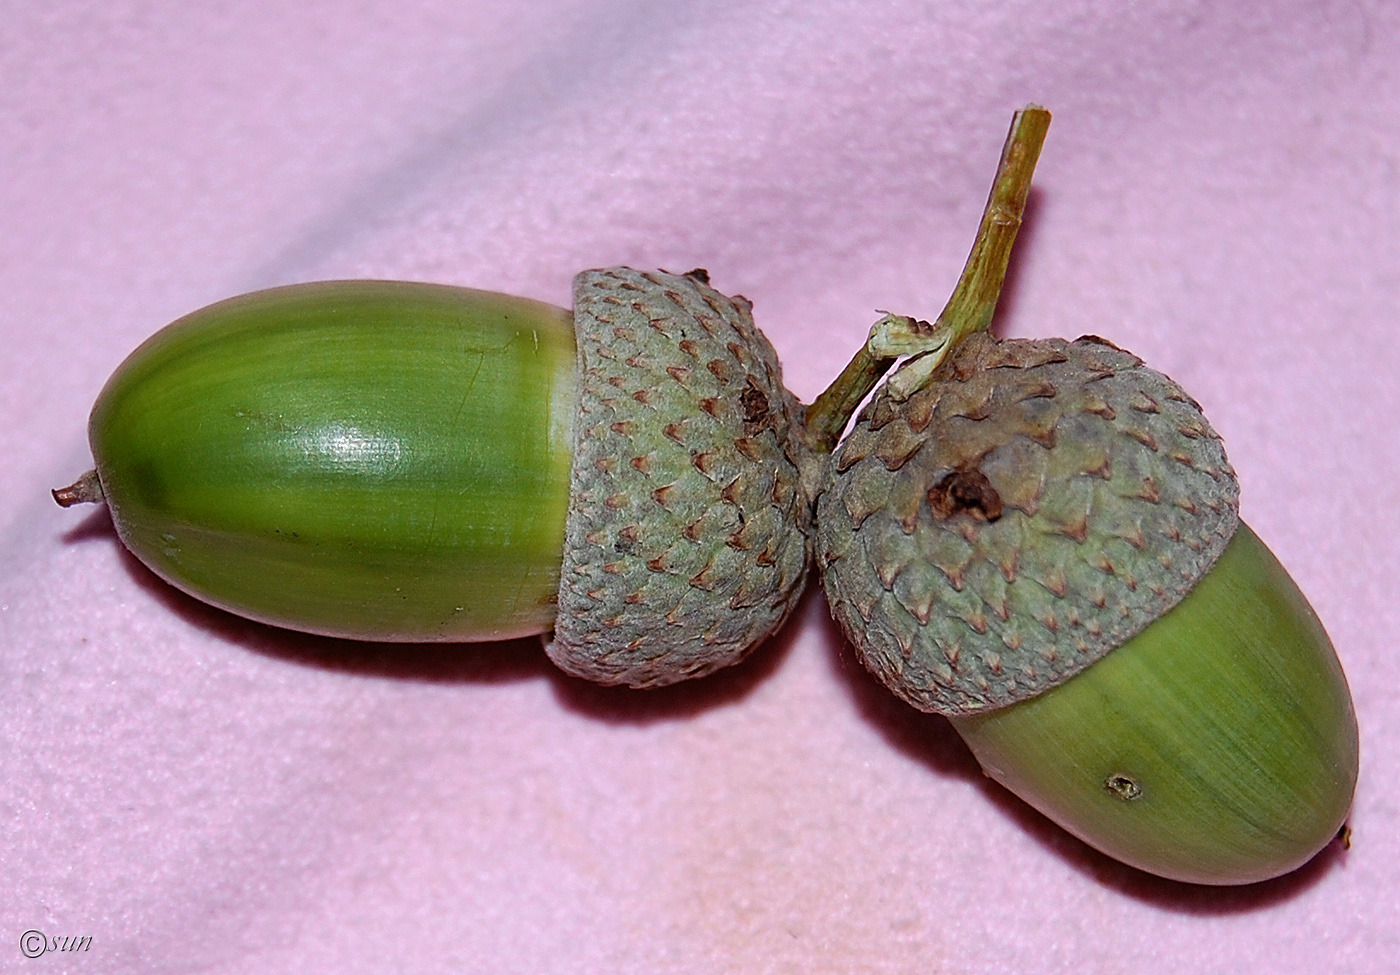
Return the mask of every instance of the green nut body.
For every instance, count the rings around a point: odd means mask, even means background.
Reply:
[[[97,472],[117,533],[139,559],[173,585],[205,601],[260,621],[326,635],[370,640],[439,641],[500,639],[547,630],[553,622],[568,499],[576,364],[570,313],[533,301],[466,289],[401,282],[344,281],[277,288],[224,301],[182,318],[145,342],[117,369],[95,403],[88,430]]]
[[[1288,573],[1243,522],[1219,560],[1183,600],[1124,645],[1066,683],[1018,704],[984,713],[951,718],[987,773],[1069,831],[1125,863],[1173,879],[1206,884],[1237,884],[1266,879],[1298,868],[1334,837],[1348,815],[1358,772],[1357,728],[1344,676],[1323,628]]]

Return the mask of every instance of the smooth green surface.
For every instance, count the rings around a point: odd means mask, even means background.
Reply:
[[[569,313],[522,299],[457,288],[396,282],[330,282],[273,289],[222,302],[183,318],[145,342],[113,375],[94,406],[88,434],[117,533],[154,572],[196,597],[253,619],[311,632],[362,639],[420,641],[497,639],[545,630],[552,624],[568,497],[576,359]]]
[[[1243,522],[1218,562],[1182,602],[1126,644],[1063,685],[1011,708],[953,720],[988,774],[1082,840],[1127,863],[1169,878],[1205,884],[1244,884],[1276,876],[1302,865],[1332,839],[1348,815],[1357,775],[1358,737],[1350,696],[1336,655],[1317,618],[1285,570]],[[1127,800],[1106,785],[1115,776],[1120,792],[1141,791]]]

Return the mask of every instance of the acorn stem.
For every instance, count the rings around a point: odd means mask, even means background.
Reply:
[[[985,208],[977,236],[956,288],[935,324],[951,330],[949,350],[968,335],[987,329],[990,325],[1003,288],[1012,248],[1021,225],[1035,167],[1052,117],[1046,109],[1033,104],[1015,113],[1003,150],[997,173]]]
[[[66,487],[52,490],[51,494],[59,505],[66,508],[83,503],[101,503],[106,499],[96,470],[89,470],[72,484]]]
[[[852,359],[824,392],[807,408],[804,424],[807,444],[811,449],[829,454],[835,447],[850,418],[861,403],[895,361],[893,357],[879,357],[873,354],[868,342],[859,348]]]
[[[1034,171],[1052,117],[1047,110],[1033,103],[1014,115],[975,241],[954,292],[934,325],[903,316],[886,314],[871,330],[869,338],[835,380],[807,409],[805,421],[807,443],[813,450],[831,453],[855,410],[900,356],[936,352],[929,369],[966,336],[989,328],[1004,284],[1011,251],[1020,227]]]

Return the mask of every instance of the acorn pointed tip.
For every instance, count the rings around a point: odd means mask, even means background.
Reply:
[[[69,486],[52,490],[51,493],[56,503],[65,508],[84,503],[101,503],[106,499],[96,470],[90,470]]]

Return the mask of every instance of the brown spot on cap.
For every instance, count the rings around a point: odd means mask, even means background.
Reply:
[[[771,425],[770,407],[766,394],[756,385],[752,376],[748,376],[746,386],[739,398],[746,435],[752,436]]]
[[[928,498],[932,510],[939,518],[947,519],[964,512],[978,520],[996,521],[1002,515],[1002,500],[986,476],[980,469],[954,470],[943,478],[928,491]]]

